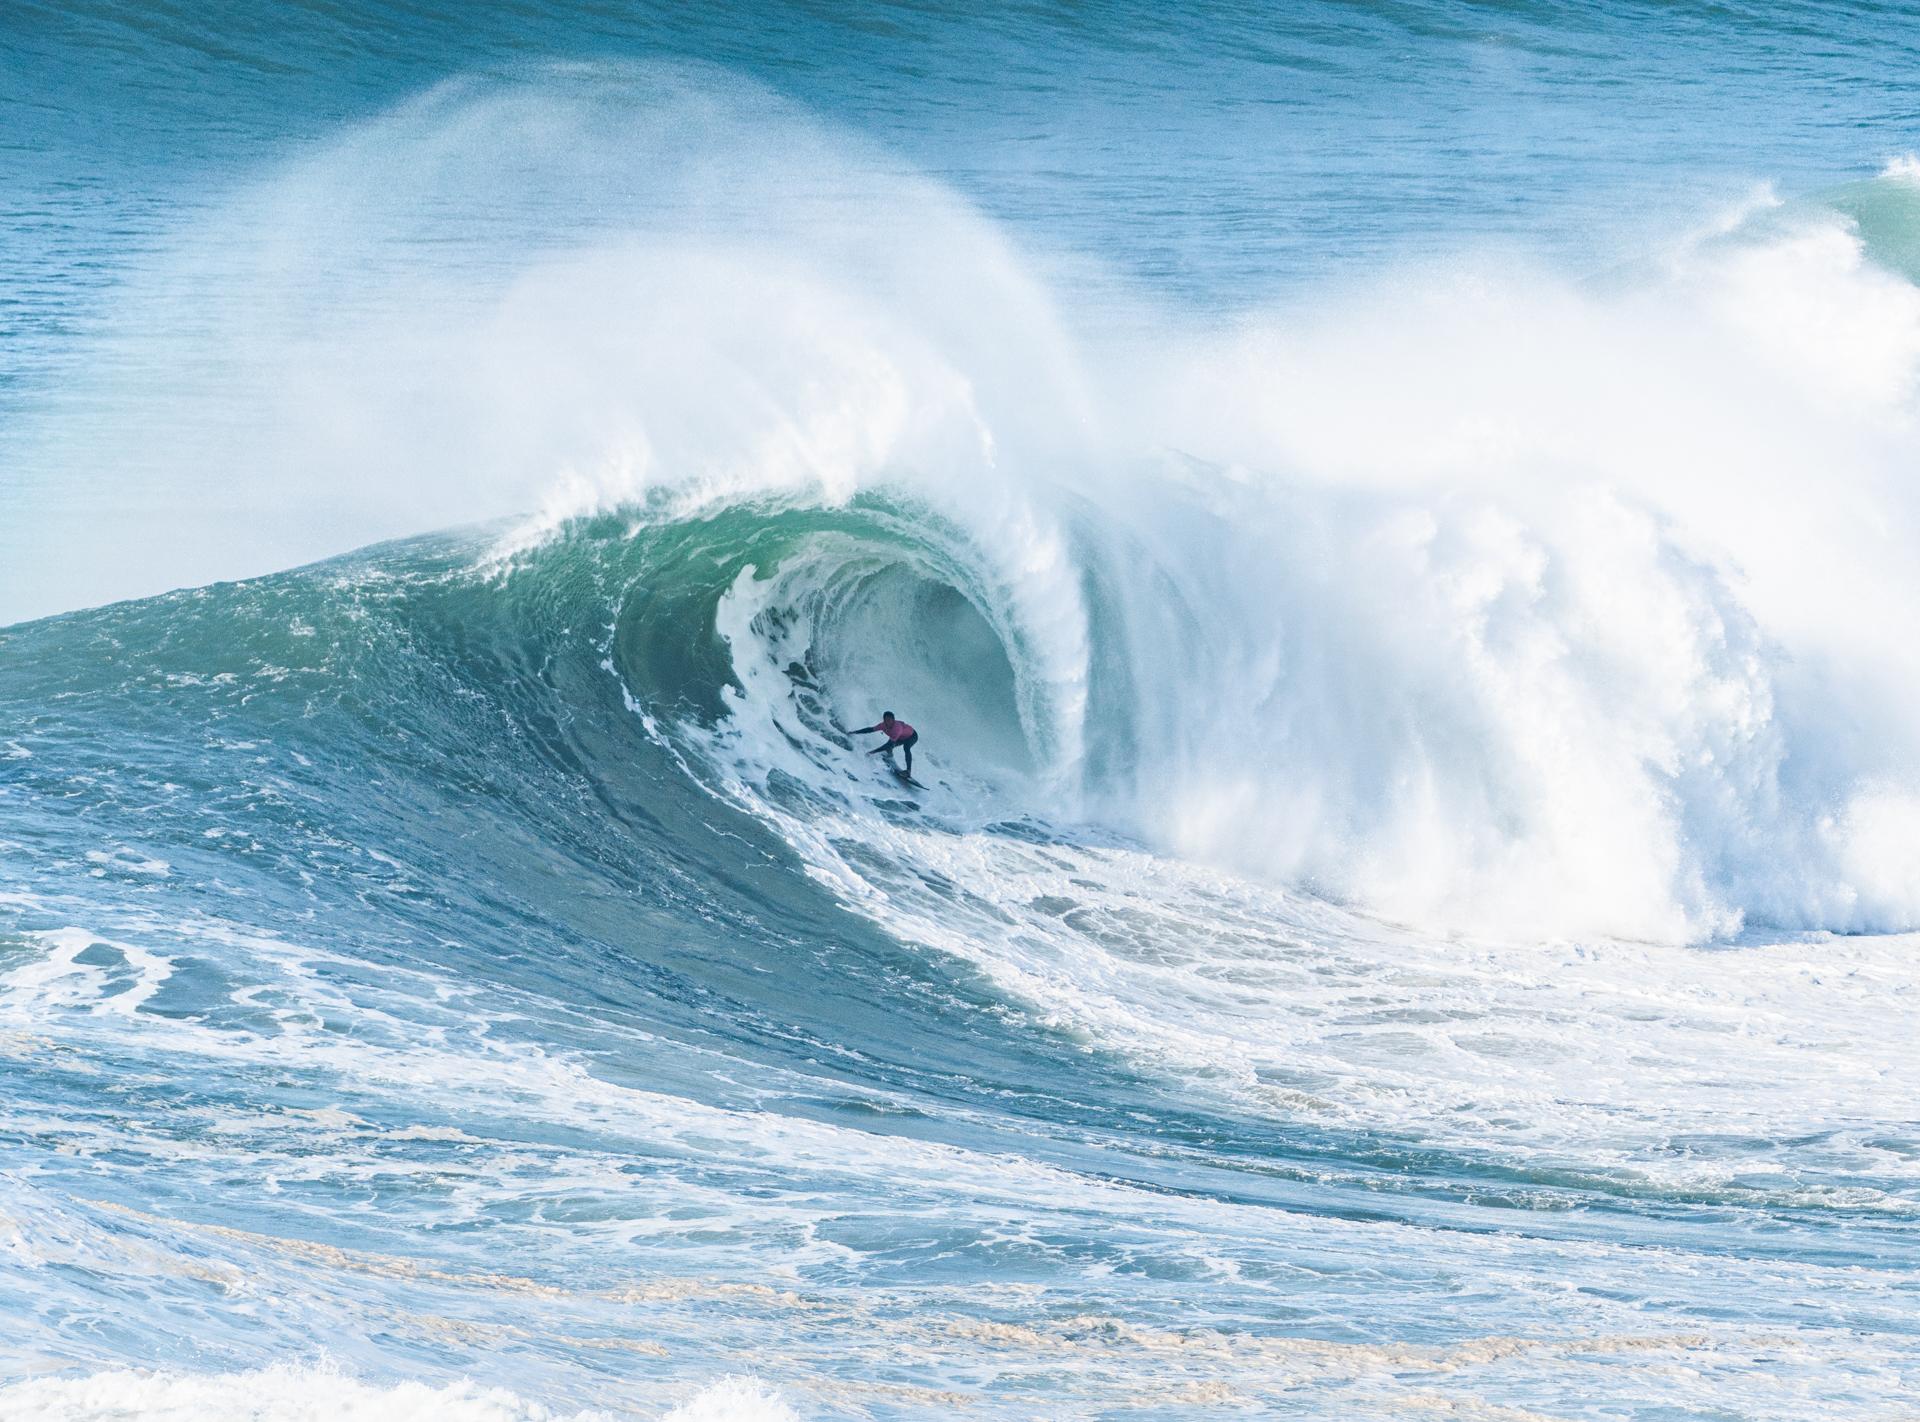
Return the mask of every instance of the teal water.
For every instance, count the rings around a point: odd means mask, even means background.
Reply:
[[[0,1416],[38,1419],[1195,1417],[1896,1418],[1920,1385],[1920,1056],[1911,1045],[1920,923],[1920,652],[1916,652],[1920,176],[1909,82],[1920,16],[1904,8],[1449,5],[1158,8],[290,6],[244,11],[17,4],[0,17],[0,497]],[[922,729],[911,796],[836,733],[887,705]]]

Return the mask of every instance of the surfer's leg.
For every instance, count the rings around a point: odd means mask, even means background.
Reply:
[[[918,738],[916,733],[905,741],[902,746],[905,760],[905,772],[908,778],[912,777],[913,755],[912,749]]]

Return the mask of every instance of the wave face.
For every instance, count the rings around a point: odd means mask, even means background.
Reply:
[[[920,25],[925,66],[769,83],[765,50],[814,33],[610,30],[589,64],[465,63],[506,28],[512,53],[546,53],[554,15],[486,11],[448,46],[464,68],[441,84],[380,25],[346,38],[305,11],[277,38],[221,33],[190,18],[75,12],[144,56],[155,146],[208,141],[187,78],[222,74],[228,125],[264,152],[284,102],[388,107],[201,180],[70,346],[35,336],[64,390],[0,379],[35,611],[126,598],[0,628],[0,1416],[81,1419],[1889,1415],[1907,1404],[1920,1146],[1909,1003],[1920,938],[1920,184],[1910,159],[1783,199],[1770,186],[1696,187],[1629,259],[1568,260],[1592,196],[1555,208],[1560,235],[1528,252],[1452,223],[1453,256],[1391,238],[1456,202],[1379,195],[1445,135],[1383,139],[1309,279],[1237,287],[1247,244],[1183,247],[1193,281],[1153,279],[1140,236],[1091,241],[1043,201],[954,170],[965,134],[888,130],[916,78],[924,98],[979,105],[954,19]],[[1453,94],[1463,54],[1509,103],[1623,40],[1513,21],[1538,74],[1504,82],[1463,16],[1325,17],[1254,50],[1333,116],[1317,137],[1367,131],[1352,97],[1405,66],[1414,93]],[[1217,62],[1223,101],[1255,84],[1187,34],[1131,12],[1005,23],[1015,125],[1062,45],[1140,87]],[[1785,98],[1751,139],[1816,164],[1790,29],[1747,16],[1726,42]],[[1116,182],[1210,148],[1198,113],[1123,162],[1093,118],[1069,150]],[[909,794],[835,729],[890,707],[920,726]],[[50,74],[79,50],[49,21],[29,33]],[[1191,179],[1271,202],[1273,172]],[[440,35],[452,21],[422,6],[382,22]]]

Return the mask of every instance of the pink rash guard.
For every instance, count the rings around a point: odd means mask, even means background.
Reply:
[[[903,720],[896,719],[890,728],[881,728],[887,736],[889,744],[897,744],[911,737],[915,734],[914,728]]]

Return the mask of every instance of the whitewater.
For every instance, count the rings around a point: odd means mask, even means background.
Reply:
[[[289,10],[275,32],[104,5],[9,18],[12,130],[0,465],[0,1416],[16,1419],[753,1419],[1180,1416],[1883,1419],[1920,1414],[1920,976],[1920,135],[1875,104],[1913,57],[1914,16],[1488,13],[1458,5],[1209,17],[753,10],[752,22],[540,8]],[[840,734],[888,706],[922,730],[910,792]],[[1595,90],[1602,59],[1640,108]]]

